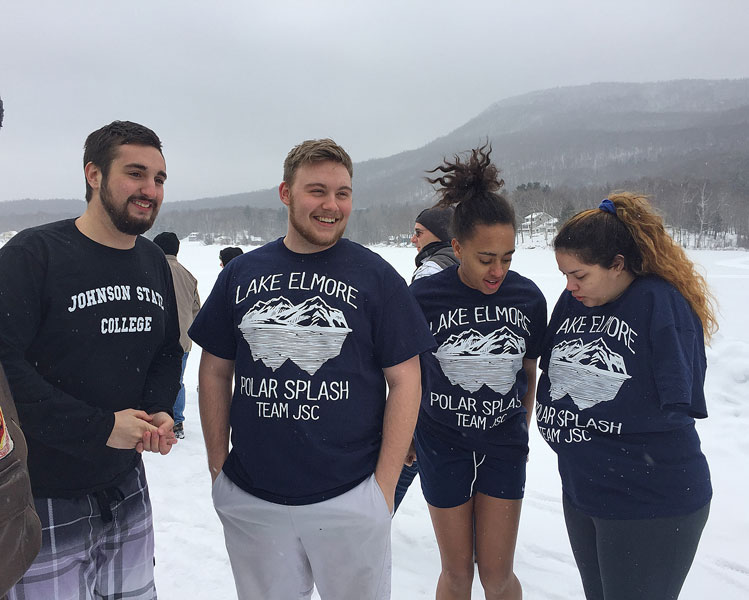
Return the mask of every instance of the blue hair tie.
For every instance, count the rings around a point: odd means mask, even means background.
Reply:
[[[606,198],[601,201],[598,208],[613,215],[616,215],[616,207],[610,199]]]

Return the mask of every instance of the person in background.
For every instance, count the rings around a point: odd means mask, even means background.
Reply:
[[[546,300],[535,283],[509,269],[515,250],[515,211],[500,191],[503,183],[490,159],[491,146],[474,149],[464,160],[459,157],[436,168],[443,175],[427,181],[440,186],[438,207],[455,207],[451,223],[452,247],[460,263],[413,282],[410,289],[421,307],[437,343],[437,351],[422,354],[422,400],[414,441],[422,488],[428,506],[440,552],[442,568],[437,584],[436,599],[470,599],[476,561],[485,597],[492,600],[521,600],[522,590],[513,565],[524,488],[528,450],[528,425],[532,414],[537,362],[546,326]]]
[[[164,252],[172,274],[180,328],[180,344],[183,348],[182,367],[180,378],[180,388],[177,394],[174,406],[174,425],[173,430],[176,438],[183,439],[185,435],[184,428],[186,395],[184,383],[184,375],[187,359],[192,346],[192,342],[187,332],[201,306],[198,291],[198,283],[196,279],[177,259],[180,246],[180,242],[176,234],[172,232],[163,232],[155,236],[153,240]]]
[[[708,416],[703,389],[706,366],[704,342],[717,328],[712,298],[705,281],[679,245],[669,236],[645,196],[616,191],[594,209],[583,211],[565,223],[554,240],[555,259],[568,284],[553,310],[542,355],[536,419],[540,433],[557,454],[562,484],[564,517],[587,600],[677,599],[692,562],[708,515],[712,491],[708,464],[701,450],[694,419]]]
[[[71,600],[81,598],[107,598],[154,599],[154,540],[151,507],[141,451],[168,453],[175,442],[172,409],[178,388],[182,352],[172,278],[162,250],[141,235],[153,225],[163,199],[166,168],[159,138],[149,128],[127,121],[116,121],[88,135],[83,157],[87,206],[82,216],[23,230],[0,249],[0,360],[7,376],[28,444],[28,464],[36,509],[43,527],[42,549],[22,579],[9,591],[10,600]]]
[[[417,216],[411,241],[418,251],[415,261],[416,269],[413,275],[412,281],[438,272],[447,267],[458,263],[451,245],[451,237],[449,231],[449,227],[453,212],[452,207],[443,208],[433,207],[424,210]]]
[[[433,207],[421,211],[416,220],[411,241],[418,251],[416,258],[416,269],[413,274],[411,281],[434,274],[445,268],[460,263],[454,253],[450,240],[449,225],[454,211],[452,207],[443,208]],[[394,512],[397,511],[408,489],[418,473],[418,466],[415,453],[412,448],[407,457],[396,487],[395,497]]]
[[[0,497],[2,501],[0,505],[0,599],[4,599],[8,591],[23,575],[38,553],[41,543],[41,523],[35,511],[27,466],[27,447],[25,438],[20,427],[16,409],[3,369],[0,366]],[[0,97],[0,128],[2,128],[4,108]]]
[[[219,254],[220,260],[220,265],[222,269],[233,259],[243,254],[242,248],[237,247],[226,247],[221,250]]]
[[[352,161],[347,153],[330,139],[306,141],[292,149],[284,163],[284,180],[279,187],[280,201],[289,208],[287,235],[251,252],[253,257],[239,257],[222,270],[211,293],[189,331],[193,340],[203,348],[199,375],[201,415],[216,508],[224,528],[225,539],[240,600],[310,598],[315,585],[321,598],[372,600],[390,597],[390,529],[395,487],[414,431],[420,394],[419,354],[433,347],[433,338],[405,282],[387,262],[366,248],[342,238],[352,207]]]

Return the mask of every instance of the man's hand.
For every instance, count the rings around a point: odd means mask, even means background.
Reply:
[[[404,465],[411,467],[417,461],[417,457],[415,449],[414,441],[412,440],[408,450],[404,461]]]
[[[406,459],[406,455],[412,442],[421,398],[421,383],[420,360],[418,355],[401,363],[383,369],[388,386],[388,394],[385,406],[381,447],[375,471],[375,477],[383,493],[391,513],[393,512],[395,490]]]
[[[135,448],[140,452],[145,451],[158,452],[162,455],[167,455],[170,451],[172,446],[177,443],[177,439],[173,431],[174,420],[165,412],[160,412],[149,415],[151,423],[157,430],[144,432],[141,443]]]
[[[119,449],[138,449],[139,444],[141,447],[138,451],[142,451],[142,447],[146,434],[149,434],[149,441],[152,432],[158,432],[158,427],[151,423],[153,417],[142,410],[130,409],[125,409],[114,413],[115,419],[114,425],[111,433],[107,441],[106,445],[112,448]]]
[[[394,507],[395,485],[391,486],[388,486],[382,482],[377,478],[377,474],[375,474],[375,479],[381,490],[384,496],[390,513],[392,514]]]
[[[230,425],[230,408],[232,400],[232,387],[234,371],[234,361],[219,358],[203,349],[199,371],[199,410],[206,448],[210,475],[213,483],[218,477],[229,453]]]

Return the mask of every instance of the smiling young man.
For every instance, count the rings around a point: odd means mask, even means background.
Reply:
[[[224,526],[225,539],[240,599],[310,598],[314,584],[323,598],[387,599],[390,593],[390,524],[395,486],[413,433],[420,396],[419,354],[433,347],[433,338],[403,279],[381,257],[342,237],[352,209],[352,160],[342,148],[328,139],[303,142],[289,153],[284,164],[284,179],[279,188],[280,201],[288,207],[287,236],[234,259],[224,270],[188,333],[203,349],[200,370],[200,410],[213,486],[214,504]]]
[[[135,123],[116,121],[92,133],[86,140],[84,155],[87,209],[80,217],[28,229],[15,236],[0,251],[0,359],[9,379],[29,448],[28,463],[36,508],[43,525],[42,550],[22,580],[10,591],[9,599],[155,598],[151,510],[141,453],[145,450],[167,454],[174,442],[172,408],[178,388],[182,354],[171,273],[161,249],[140,235],[151,227],[162,203],[166,169],[159,139],[153,131]]]

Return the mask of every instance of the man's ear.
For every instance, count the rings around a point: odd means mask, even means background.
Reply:
[[[279,186],[279,196],[281,201],[284,205],[289,206],[290,204],[290,186],[286,182],[282,182]]]
[[[102,174],[101,169],[97,165],[92,162],[88,162],[84,168],[84,172],[87,182],[92,189],[98,190],[101,186]]]

